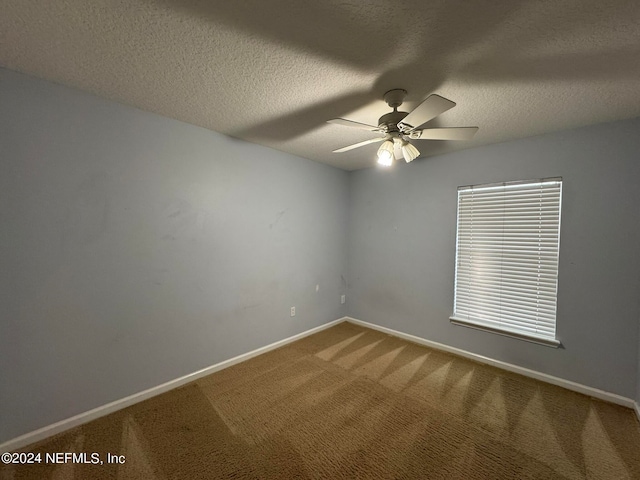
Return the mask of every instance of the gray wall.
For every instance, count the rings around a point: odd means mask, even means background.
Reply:
[[[340,170],[247,143],[0,68],[0,316],[0,442],[344,316],[347,312],[339,300],[346,287],[348,174]],[[291,305],[297,306],[297,317],[288,316]]]
[[[479,354],[632,398],[636,396],[640,276],[640,118],[504,143],[421,160],[386,171],[374,168],[353,173],[351,177],[349,252],[349,314],[353,317]],[[556,349],[450,324],[448,317],[452,314],[455,260],[457,186],[539,178],[561,175],[564,179],[560,252],[557,333],[565,348]]]

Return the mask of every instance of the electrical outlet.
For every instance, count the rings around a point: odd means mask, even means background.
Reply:
[[[296,311],[295,306],[292,306],[290,310],[290,314],[292,318],[293,317],[296,315]]]
[[[346,300],[346,295],[341,295],[341,304],[345,304]]]

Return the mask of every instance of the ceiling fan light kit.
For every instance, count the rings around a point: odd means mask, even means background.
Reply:
[[[377,127],[341,118],[334,119],[327,121],[330,123],[362,129],[383,134],[382,137],[369,140],[335,150],[334,153],[341,153],[372,143],[383,142],[379,148],[377,154],[379,164],[385,166],[391,166],[394,158],[394,146],[397,146],[404,160],[409,163],[420,155],[419,150],[408,140],[471,140],[477,131],[478,127],[431,128],[421,129],[422,126],[437,116],[454,107],[455,103],[434,93],[428,97],[410,113],[398,111],[398,107],[402,104],[407,94],[405,89],[394,89],[384,93],[384,101],[394,110],[379,118]]]

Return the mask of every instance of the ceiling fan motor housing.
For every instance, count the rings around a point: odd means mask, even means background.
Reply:
[[[379,128],[383,129],[387,133],[399,133],[398,123],[409,114],[405,112],[394,111],[384,115],[379,119],[378,124]]]

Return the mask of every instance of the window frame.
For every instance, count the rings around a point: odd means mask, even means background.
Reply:
[[[562,177],[551,177],[547,178],[464,186],[458,187],[457,200],[456,223],[455,268],[454,285],[454,298],[453,313],[450,317],[450,322],[453,324],[489,332],[555,348],[561,347],[561,343],[557,337],[557,312],[560,242],[562,209],[562,194],[563,184]],[[546,183],[552,183],[558,185],[557,230],[555,258],[555,291],[553,295],[554,304],[553,323],[553,335],[532,333],[524,331],[518,331],[509,321],[505,321],[505,317],[499,314],[496,319],[491,319],[486,322],[494,324],[490,325],[470,319],[473,313],[468,311],[464,317],[457,312],[459,292],[458,284],[460,263],[460,235],[461,219],[460,215],[461,199],[461,192],[475,191],[486,192],[492,189],[505,191],[510,187],[524,187],[528,185],[541,187]],[[503,232],[495,244],[502,248],[505,238],[504,225]],[[501,271],[499,284],[504,287],[504,279]],[[504,264],[504,258],[500,253],[500,270]],[[504,329],[499,327],[500,321],[507,325]],[[507,218],[503,213],[502,217],[495,217],[503,219]],[[540,286],[533,291],[540,292]],[[502,298],[500,298],[500,308],[502,308]],[[540,221],[544,218],[540,215]]]

